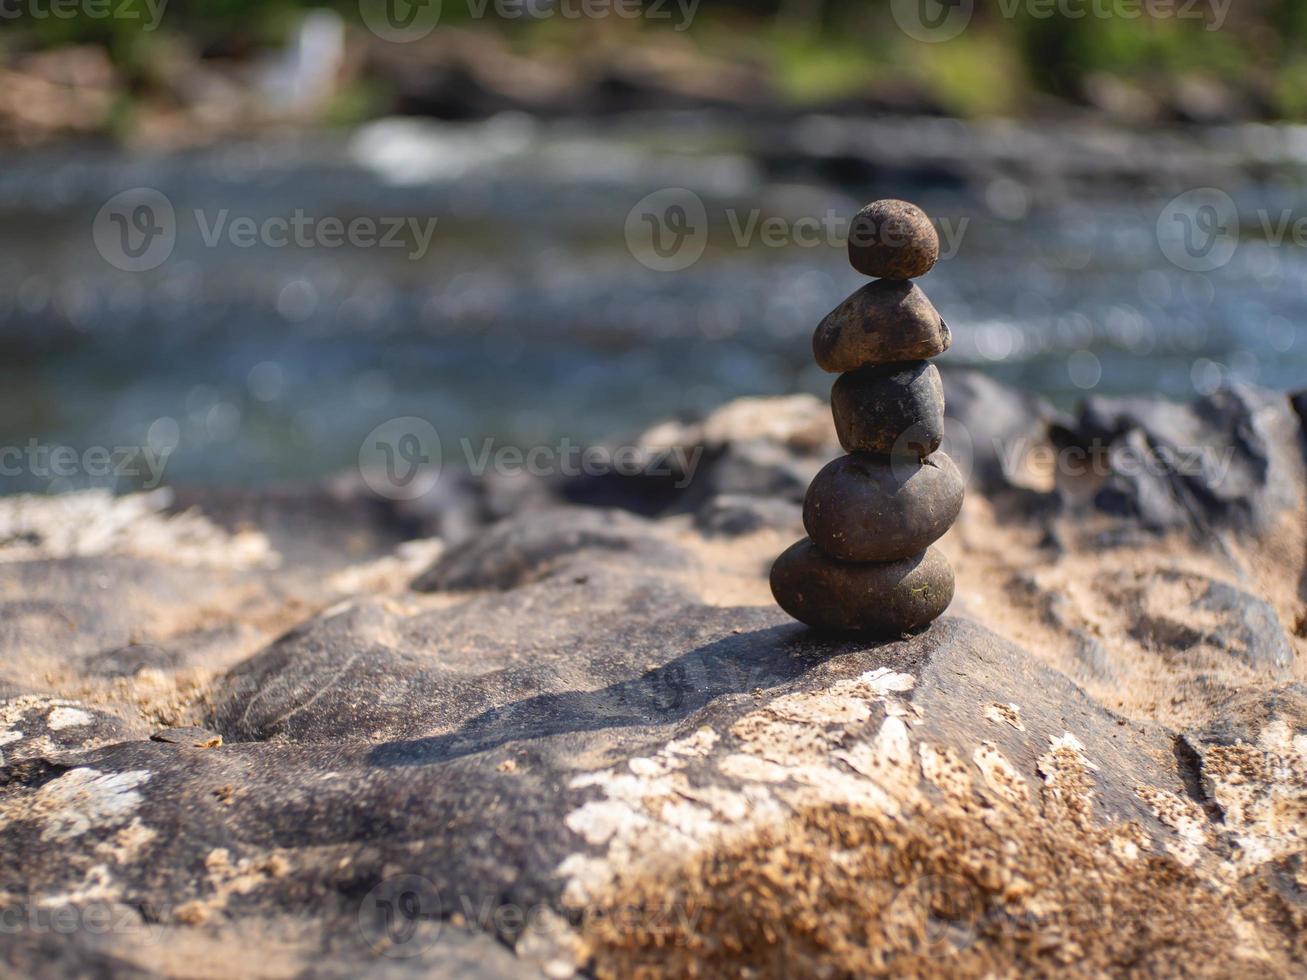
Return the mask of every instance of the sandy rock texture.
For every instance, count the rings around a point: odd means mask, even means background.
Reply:
[[[1248,389],[1222,391],[1191,406],[1093,399],[1073,418],[977,375],[945,374],[950,422],[943,446],[970,484],[959,522],[938,544],[958,574],[952,609],[923,632],[882,643],[821,636],[794,622],[769,601],[768,565],[800,532],[803,488],[840,451],[827,406],[808,397],[734,402],[703,420],[659,426],[640,440],[652,460],[674,448],[700,450],[693,473],[542,481],[512,488],[450,474],[428,500],[393,506],[365,497],[350,478],[304,492],[0,500],[0,972],[50,976],[468,977],[1122,974],[1302,975],[1307,931],[1307,448],[1299,399]]]

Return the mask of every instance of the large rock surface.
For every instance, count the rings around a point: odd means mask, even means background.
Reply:
[[[1225,392],[1190,408],[1092,402],[1075,421],[973,376],[947,377],[952,415],[972,443],[971,490],[956,528],[940,542],[959,576],[953,610],[920,634],[880,643],[823,637],[786,618],[767,595],[768,564],[796,536],[803,479],[839,452],[826,406],[809,399],[738,402],[693,425],[660,426],[644,440],[651,459],[671,445],[703,449],[688,478],[595,478],[529,488],[515,517],[485,525],[460,503],[464,533],[421,540],[422,527],[453,528],[444,494],[398,511],[356,495],[343,480],[329,493],[0,501],[0,638],[0,973],[51,976],[700,976],[1114,974],[1301,975],[1307,931],[1307,710],[1302,426],[1288,399],[1259,392]],[[1121,441],[1232,449],[1225,472],[1127,474],[1110,469]],[[1058,450],[1098,441],[1107,473],[1070,472]],[[216,737],[150,739],[163,728],[194,725]],[[461,477],[452,499],[477,498]]]

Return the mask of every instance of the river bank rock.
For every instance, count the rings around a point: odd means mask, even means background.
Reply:
[[[0,500],[0,521],[27,531],[0,540],[5,656],[0,662],[0,972],[48,976],[191,976],[198,961],[255,976],[605,977],[753,972],[754,976],[1171,972],[1180,961],[1217,974],[1295,975],[1305,955],[1303,800],[1307,799],[1307,590],[1301,426],[1284,395],[1219,394],[1180,411],[1149,402],[1080,416],[995,411],[987,423],[1052,450],[1068,431],[1117,441],[1130,431],[1226,448],[1244,494],[1190,492],[1203,505],[1170,529],[1100,500],[1103,483],[1038,470],[964,469],[973,484],[956,526],[935,545],[957,570],[951,613],[903,640],[826,638],[794,622],[770,600],[766,568],[795,535],[796,507],[753,507],[750,494],[715,491],[747,443],[756,475],[814,469],[841,453],[827,412],[793,400],[768,413],[766,402],[728,407],[704,422],[660,429],[659,441],[706,447],[699,469],[652,514],[621,507],[622,484],[607,482],[604,509],[567,502],[574,485],[540,487],[535,507],[451,541],[422,540],[399,508],[332,490],[334,503],[295,508],[296,496],[61,499],[82,516],[80,534],[60,537],[37,501]],[[639,477],[631,477],[631,500],[651,500]],[[154,740],[163,728],[206,732]]]

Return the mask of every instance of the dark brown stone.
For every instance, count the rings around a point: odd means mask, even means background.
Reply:
[[[892,562],[849,563],[836,560],[823,553],[809,538],[792,545],[774,563],[769,581],[776,601],[788,614],[814,628],[840,632],[860,632],[891,637],[924,626],[942,614],[952,600],[955,580],[948,562],[937,549],[930,549],[922,554]]]
[[[866,275],[881,278],[903,280],[923,275],[933,267],[939,256],[939,242],[937,233],[924,211],[909,202],[889,199],[869,203],[855,216],[850,225],[848,248],[850,262],[855,270]]]
[[[893,280],[878,280],[861,287],[823,319],[813,335],[813,352],[819,366],[827,372],[847,372],[874,365],[910,361],[933,357],[945,352],[951,344],[951,332],[924,293],[912,283]]]
[[[914,455],[921,459],[939,449],[944,434],[945,406],[943,387],[938,369],[925,360],[903,364],[871,367],[840,375],[832,388],[831,401],[835,424],[841,446],[848,452]]]
[[[841,456],[824,467],[812,481],[805,499],[803,517],[807,533],[825,553],[842,561],[873,562],[891,561],[918,554],[943,535],[957,518],[964,495],[964,480],[947,454],[938,452],[923,460],[864,454]]]

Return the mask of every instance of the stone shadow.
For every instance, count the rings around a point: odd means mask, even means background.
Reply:
[[[792,680],[839,654],[876,648],[882,644],[824,638],[799,624],[787,624],[732,635],[702,646],[640,676],[593,690],[542,694],[488,710],[464,723],[457,731],[441,735],[386,743],[371,750],[369,762],[385,767],[435,764],[486,751],[514,741],[529,741],[552,736],[625,727],[658,726],[680,721],[721,697],[774,687]]]

